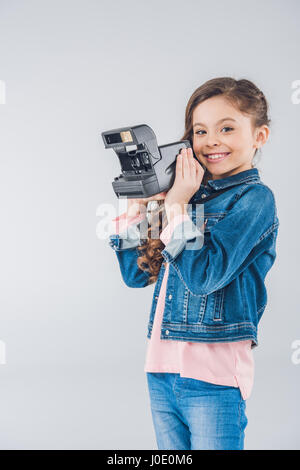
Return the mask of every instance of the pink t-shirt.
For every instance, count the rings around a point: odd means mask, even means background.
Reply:
[[[151,336],[148,340],[144,372],[159,372],[180,373],[180,376],[197,379],[219,385],[225,385],[239,387],[244,400],[249,398],[253,387],[254,369],[253,353],[251,349],[252,340],[247,340],[232,342],[225,342],[207,343],[160,339],[160,332],[164,309],[167,281],[170,263],[166,263],[166,267],[159,294]],[[113,233],[118,234],[131,225],[140,223],[146,215],[142,214],[128,219],[126,212],[113,220]],[[161,240],[166,246],[176,225],[189,218],[187,214],[175,216],[160,234]]]

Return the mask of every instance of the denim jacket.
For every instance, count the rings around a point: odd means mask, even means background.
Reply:
[[[202,184],[189,202],[190,211],[190,220],[182,222],[185,226],[184,235],[178,240],[178,226],[174,230],[168,243],[162,251],[163,259],[170,264],[160,338],[164,339],[197,342],[226,342],[252,339],[252,348],[258,345],[257,334],[258,324],[267,304],[266,275],[272,266],[276,257],[276,242],[279,224],[274,195],[271,189],[260,180],[257,168],[252,168],[226,178],[208,181],[206,186]],[[121,234],[110,234],[110,246],[115,250],[124,282],[130,287],[147,287],[150,274],[137,266],[138,251],[136,246],[141,245],[139,223],[130,227],[125,236]],[[150,338],[159,294],[165,269],[164,263],[162,263],[154,291],[150,313],[147,338]],[[204,205],[204,217],[206,221],[204,232],[199,229],[203,221],[199,217],[196,207],[200,203]]]

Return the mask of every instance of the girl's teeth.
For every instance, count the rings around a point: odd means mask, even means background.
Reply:
[[[223,157],[227,155],[228,153],[224,154],[218,154],[207,156],[207,158],[211,159],[215,159]]]

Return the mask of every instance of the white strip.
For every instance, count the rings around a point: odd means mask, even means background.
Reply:
[[[5,349],[6,343],[4,341],[0,340],[0,364],[6,364]]]
[[[4,104],[6,103],[5,88],[5,82],[2,80],[0,80],[0,104]]]

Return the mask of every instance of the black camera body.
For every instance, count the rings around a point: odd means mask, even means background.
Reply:
[[[105,148],[112,148],[116,153],[119,159],[122,172],[120,176],[114,178],[112,184],[114,191],[118,198],[122,197],[133,198],[146,198],[159,193],[167,191],[172,187],[175,179],[176,158],[182,148],[191,148],[190,142],[186,140],[168,144],[162,146],[158,146],[156,137],[152,129],[147,124],[142,124],[134,126],[115,129],[101,133]]]

